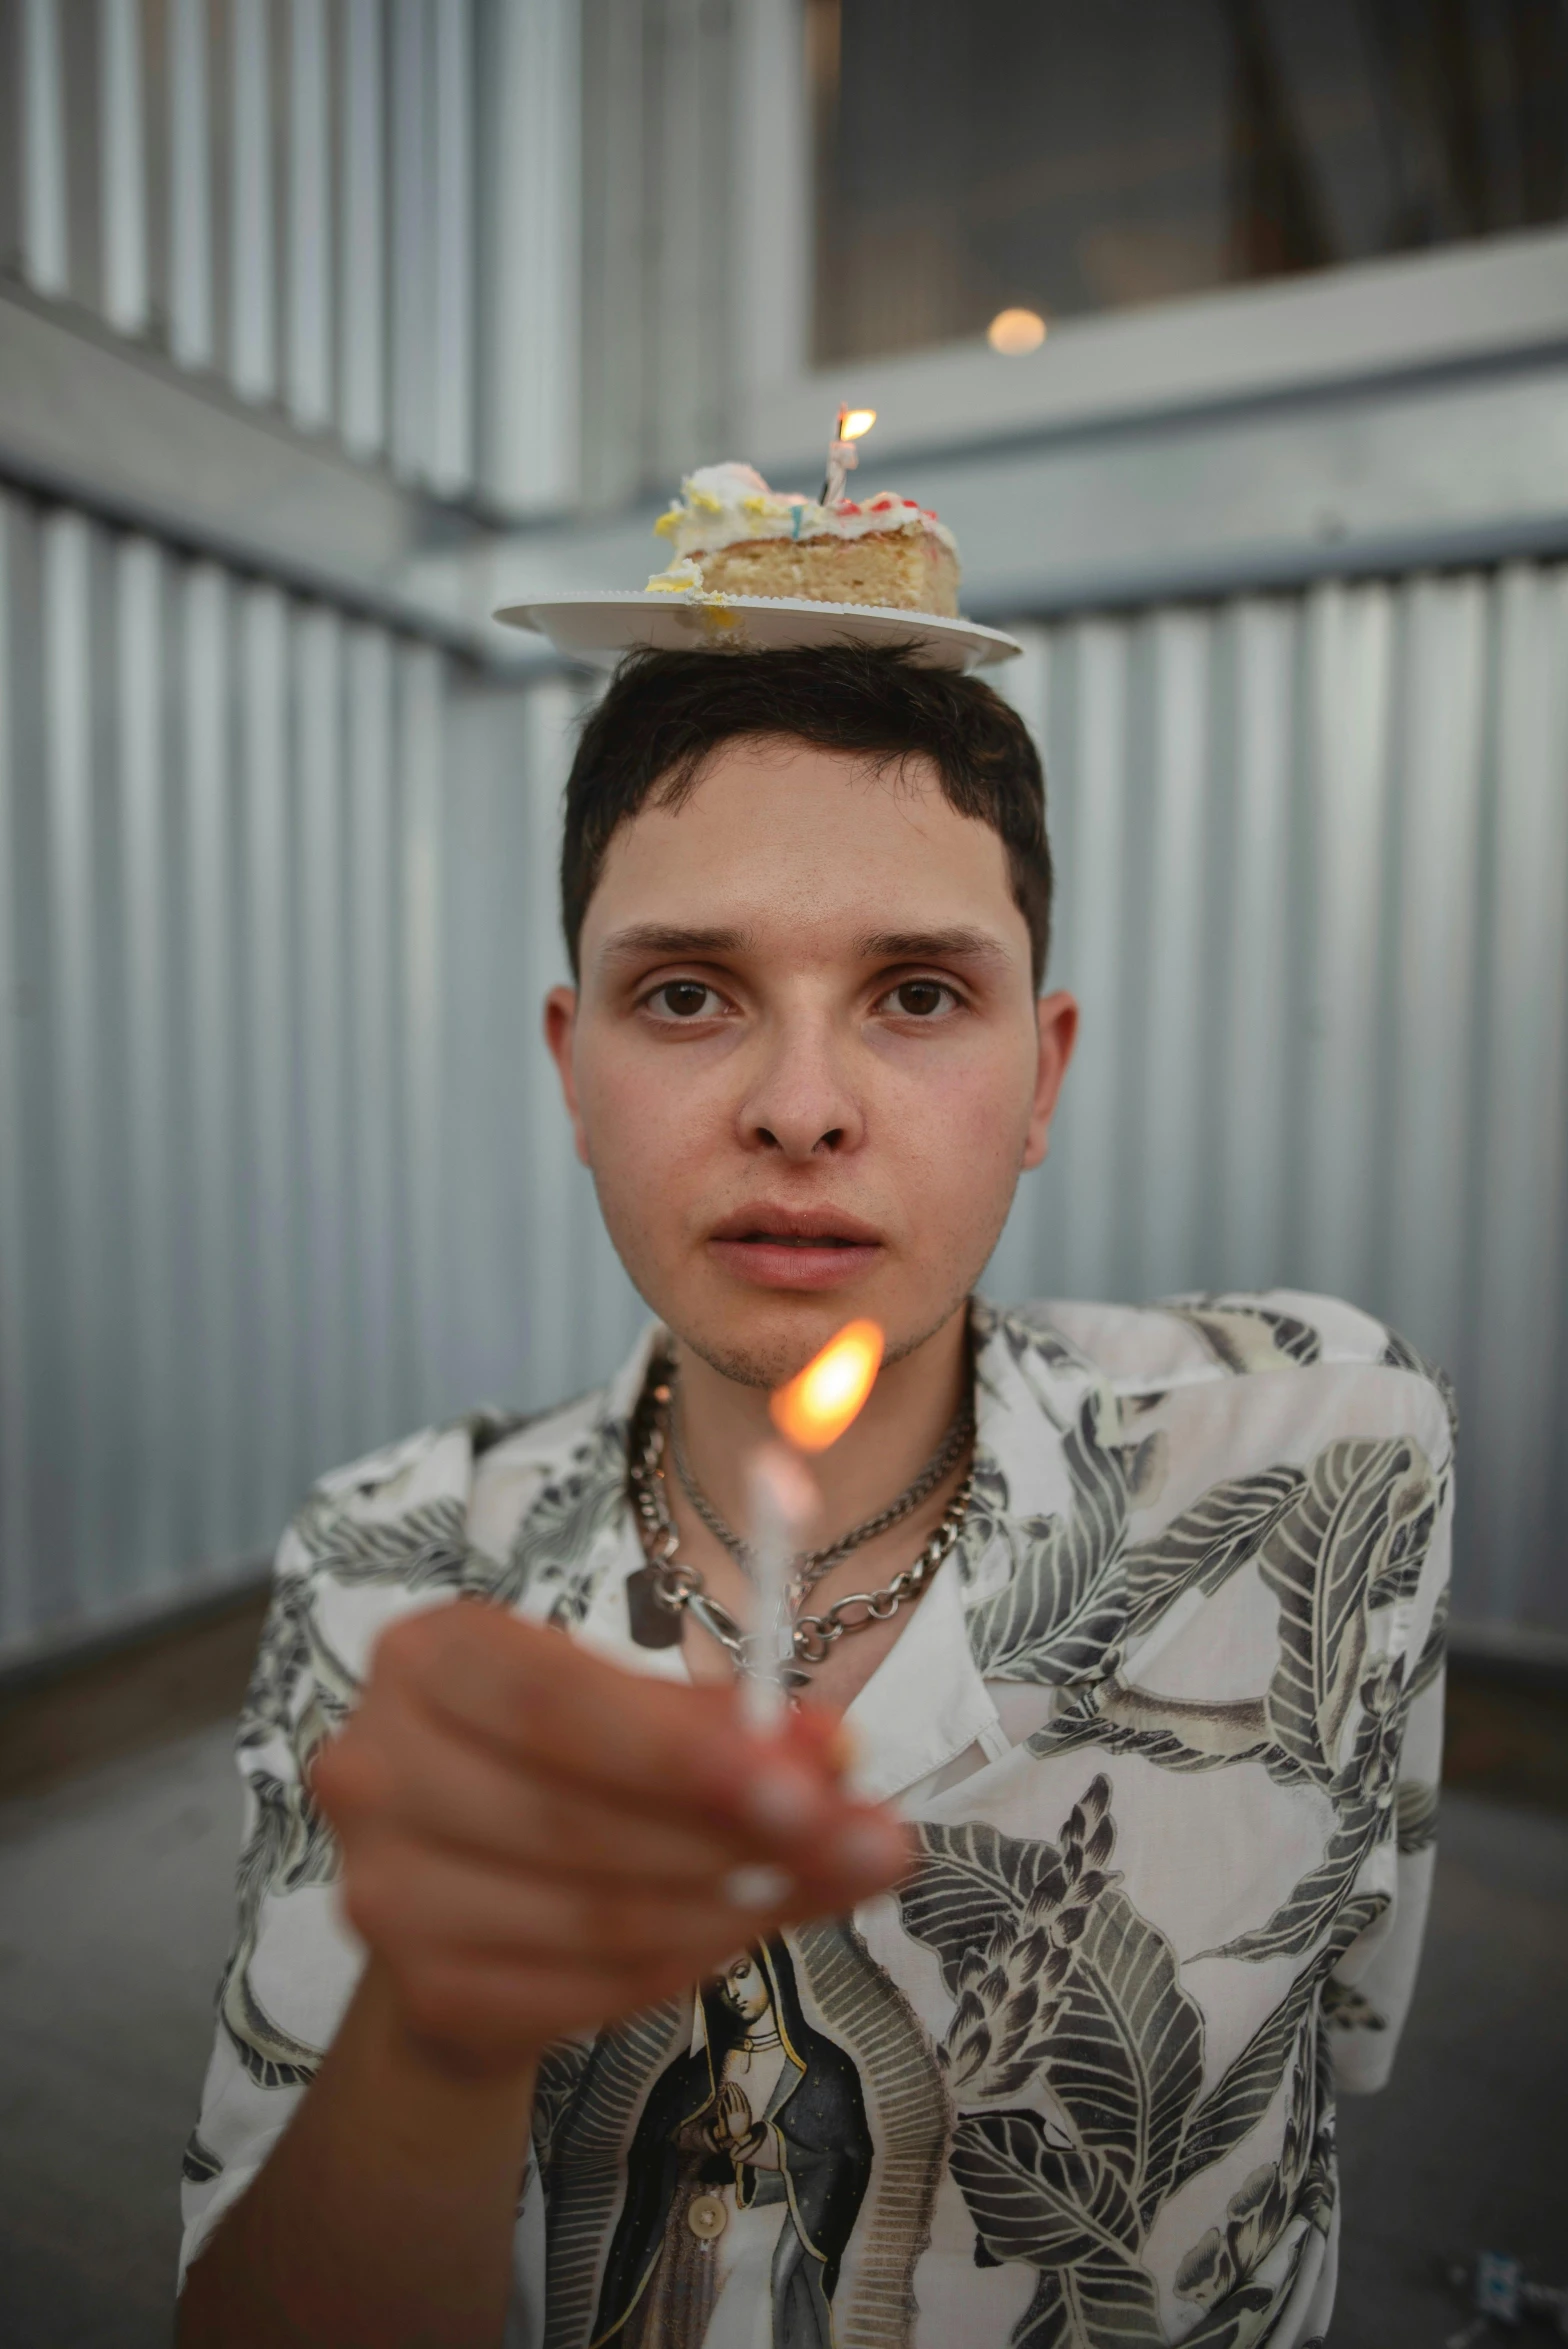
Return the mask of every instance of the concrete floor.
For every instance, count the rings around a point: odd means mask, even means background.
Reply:
[[[0,2337],[9,2349],[164,2349],[169,2340],[179,2153],[193,2119],[210,2036],[210,1994],[226,1943],[238,1807],[226,1726],[213,1726],[45,1792],[0,1804]],[[1392,2089],[1378,2099],[1345,2103],[1341,2125],[1347,2216],[1335,2349],[1439,2349],[1458,2321],[1440,2279],[1441,2261],[1486,2247],[1514,2251],[1548,2281],[1568,2281],[1568,2166],[1562,2149],[1568,2101],[1568,1819],[1449,1792],[1427,1961]]]

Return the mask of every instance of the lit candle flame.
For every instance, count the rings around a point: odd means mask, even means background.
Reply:
[[[775,1425],[798,1448],[812,1453],[829,1447],[847,1430],[867,1399],[882,1360],[884,1341],[882,1329],[870,1320],[858,1320],[843,1328],[800,1373],[772,1396],[770,1408]]]
[[[843,441],[852,441],[862,437],[872,428],[877,419],[877,410],[868,408],[840,409],[838,438]]]

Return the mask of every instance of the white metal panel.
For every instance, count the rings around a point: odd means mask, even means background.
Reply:
[[[400,746],[402,765],[401,875],[402,890],[403,1158],[407,1178],[406,1215],[413,1413],[426,1419],[450,1400],[445,1343],[446,1299],[442,1212],[449,1156],[446,1146],[443,1032],[446,988],[442,907],[445,868],[444,665],[429,647],[409,647],[399,652]]]
[[[355,1200],[352,1301],[357,1369],[354,1396],[365,1443],[396,1423],[399,1383],[392,1287],[386,1274],[399,1249],[394,1202],[394,1168],[398,1160],[395,909],[393,881],[396,769],[393,752],[392,666],[389,644],[380,630],[354,628],[347,644],[348,750],[347,807],[349,918],[354,947],[350,968],[348,1100],[350,1104],[351,1192]]]
[[[566,507],[576,496],[579,478],[581,205],[581,42],[578,0],[497,0],[484,19],[489,32],[483,61],[481,194],[485,235],[484,308],[483,487],[489,499],[507,513]]]
[[[1205,614],[1177,612],[1160,616],[1154,632],[1153,734],[1148,758],[1152,806],[1147,812],[1146,956],[1139,1022],[1144,1047],[1141,1160],[1155,1175],[1141,1185],[1139,1286],[1164,1294],[1189,1278],[1197,1255],[1202,1163],[1203,1072],[1211,1041],[1206,1032],[1203,939],[1212,914],[1205,814],[1213,761],[1210,706],[1213,627]],[[1125,926],[1117,946],[1126,953]]]
[[[183,366],[198,370],[211,366],[215,351],[213,254],[211,120],[206,7],[203,0],[168,0],[168,156],[169,340],[171,355]]]
[[[149,321],[149,276],[145,90],[143,69],[141,0],[100,0],[102,195],[103,308],[109,323],[127,334],[141,334]]]
[[[295,1286],[294,1169],[297,1159],[293,1070],[295,960],[292,951],[291,839],[293,814],[287,718],[287,616],[282,594],[270,585],[247,588],[239,608],[238,782],[241,898],[237,931],[243,965],[244,1103],[239,1119],[243,1142],[246,1224],[244,1321],[246,1368],[241,1405],[249,1422],[247,1503],[256,1515],[278,1519],[290,1508],[298,1451],[294,1435],[293,1351],[298,1302]]]
[[[1467,1352],[1466,1426],[1471,1456],[1485,1467],[1489,1529],[1487,1610],[1504,1622],[1535,1613],[1561,1620],[1564,1385],[1568,1372],[1568,910],[1568,573],[1519,567],[1504,574],[1498,590],[1497,739],[1489,793],[1495,806],[1489,858],[1482,868],[1484,963],[1480,1000],[1478,1234],[1473,1285],[1475,1324]]]
[[[97,869],[103,850],[95,756],[94,697],[82,688],[100,658],[93,627],[94,533],[82,517],[60,512],[46,520],[42,548],[47,896],[50,931],[50,1053],[53,1093],[61,1323],[67,1346],[64,1426],[74,1467],[68,1515],[71,1546],[66,1568],[79,1605],[103,1604],[108,1594],[107,1415],[115,1408],[104,1378],[102,1303],[108,1292],[108,1231],[103,1210],[105,1062]]]
[[[19,526],[8,501],[0,497],[0,1641],[24,1641],[34,1622],[30,1570],[34,1551],[31,1492],[35,1440],[33,1402],[35,1367],[30,1352],[29,1226],[23,1129],[25,1023],[30,1014],[19,922],[21,892],[26,884],[19,806],[19,761],[26,747],[20,724],[17,676],[21,651],[16,612],[23,593],[13,543]]]
[[[1327,586],[1309,598],[1306,614],[1307,704],[1303,745],[1307,840],[1301,886],[1307,929],[1307,1045],[1299,1080],[1302,1087],[1300,1260],[1307,1285],[1362,1293],[1372,1273],[1372,1249],[1364,1212],[1374,1186],[1379,1093],[1374,1006],[1378,1002],[1382,945],[1389,740],[1395,609],[1388,589]]]
[[[128,1271],[137,1368],[126,1401],[129,1446],[142,1464],[123,1512],[133,1582],[146,1588],[173,1574],[182,1541],[175,1508],[181,1442],[178,1362],[183,1341],[175,1233],[182,1210],[176,1184],[174,935],[178,828],[170,775],[166,564],[161,550],[146,539],[129,539],[114,551],[114,713],[119,762],[120,826],[124,904],[121,974],[126,1065]]]
[[[25,0],[21,51],[22,259],[28,282],[40,293],[63,296],[69,292],[68,205],[66,171],[66,126],[58,0]]]
[[[1232,670],[1234,747],[1220,839],[1210,836],[1225,895],[1210,907],[1211,926],[1221,949],[1213,1011],[1204,1036],[1215,1074],[1205,1101],[1216,1121],[1213,1255],[1228,1281],[1256,1286],[1280,1260],[1288,1186],[1287,1141],[1290,1115],[1283,1039],[1290,1030],[1288,931],[1278,909],[1289,902],[1291,768],[1297,729],[1294,614],[1284,602],[1260,600],[1241,604],[1235,613]]]
[[[221,1559],[231,1541],[237,1516],[234,1502],[252,1436],[243,1419],[237,1286],[246,1253],[240,1209],[237,1054],[240,1032],[239,967],[234,938],[235,875],[231,607],[235,586],[214,566],[202,564],[187,573],[184,584],[181,730],[187,933],[185,1052],[190,1103],[190,1155],[186,1172],[191,1204],[192,1286],[188,1343],[201,1375],[189,1402],[187,1434],[200,1560]]]
[[[431,351],[430,438],[425,469],[430,486],[439,494],[460,494],[471,482],[474,463],[474,310],[475,294],[473,45],[470,0],[447,0],[435,10],[431,32],[431,161],[429,253],[432,273],[427,331]]]
[[[389,0],[390,66],[390,326],[391,360],[389,449],[394,468],[401,477],[416,483],[427,474],[432,441],[433,383],[437,359],[431,328],[433,285],[432,25],[428,0]]]
[[[1107,622],[1089,622],[1066,639],[1076,659],[1076,727],[1072,753],[1059,769],[1070,843],[1060,862],[1064,935],[1056,967],[1079,998],[1082,1025],[1077,1067],[1069,1074],[1071,1114],[1063,1117],[1054,1150],[1064,1192],[1064,1271],[1072,1287],[1100,1295],[1114,1287],[1118,1242],[1116,1208],[1124,1142],[1117,1054],[1126,1023],[1123,1006],[1131,985],[1129,932],[1117,917],[1125,909],[1124,856],[1128,828],[1127,759],[1130,648],[1127,628]],[[1038,1207],[1043,1184],[1033,1191]]]
[[[230,381],[242,398],[270,401],[277,389],[276,289],[272,98],[271,21],[268,0],[231,0],[230,145],[231,169],[228,297]]]
[[[289,121],[287,217],[287,401],[294,420],[308,430],[325,428],[331,417],[331,164],[328,43],[325,0],[289,0]]]
[[[644,476],[645,307],[649,290],[649,185],[646,56],[649,12],[643,0],[583,0],[583,86],[589,97],[583,120],[582,496],[592,507],[613,507],[638,491]]]
[[[303,1198],[301,1337],[305,1354],[301,1391],[309,1454],[317,1458],[346,1457],[351,1449],[351,1333],[344,1308],[354,1203],[349,1142],[347,995],[350,955],[344,767],[346,733],[343,676],[343,625],[330,609],[301,611],[294,624],[293,762],[298,794],[297,929],[301,1127],[299,1176]]]
[[[379,0],[343,0],[339,103],[341,156],[339,298],[339,430],[350,454],[367,459],[380,451],[385,439],[385,199],[383,19]]]

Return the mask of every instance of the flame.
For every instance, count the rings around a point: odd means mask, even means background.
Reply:
[[[841,441],[852,441],[864,436],[873,426],[877,419],[877,410],[868,408],[841,409],[838,436]]]
[[[858,1320],[844,1327],[798,1375],[773,1395],[770,1407],[775,1426],[797,1447],[814,1453],[833,1444],[847,1429],[867,1399],[881,1363],[884,1346],[883,1330],[871,1320]]]

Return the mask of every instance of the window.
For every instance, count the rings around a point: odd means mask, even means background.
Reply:
[[[1568,11],[1559,0],[805,0],[816,200],[811,342],[816,365],[916,351],[978,335],[1000,310],[1023,306],[1051,320],[1121,310],[1222,287],[1477,239],[1568,217]]]

